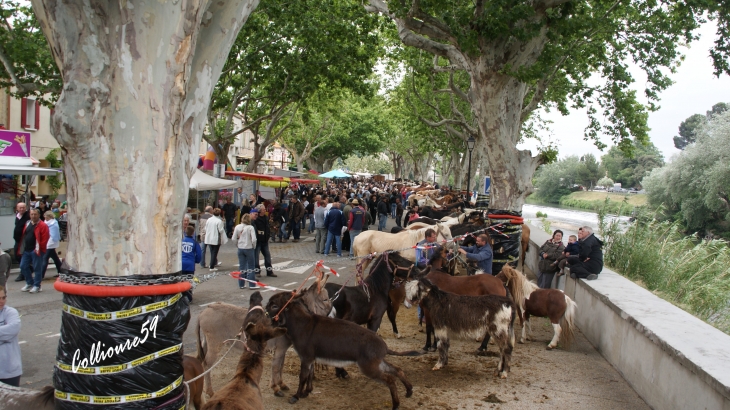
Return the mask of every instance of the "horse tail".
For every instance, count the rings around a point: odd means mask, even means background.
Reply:
[[[196,356],[198,360],[199,360],[201,364],[205,363],[204,359],[207,354],[207,347],[201,342],[200,323],[199,318],[196,324],[196,329],[197,349]]]
[[[401,352],[390,350],[392,349],[387,349],[387,353],[388,355],[399,356],[419,356],[424,354],[424,352],[416,351],[414,350]]]
[[[577,305],[572,299],[565,295],[566,307],[565,311],[563,315],[560,320],[560,324],[563,338],[563,342],[566,347],[570,347],[570,346],[574,340],[574,328],[575,312]]]
[[[51,386],[44,386],[41,390],[37,397],[38,403],[44,407],[49,406],[53,406],[55,402],[55,389]]]

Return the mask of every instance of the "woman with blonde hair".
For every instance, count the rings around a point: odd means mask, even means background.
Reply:
[[[240,275],[253,282],[249,282],[249,289],[258,289],[258,287],[254,282],[256,281],[255,272],[255,251],[257,243],[256,233],[252,223],[251,214],[245,214],[241,219],[241,223],[235,227],[232,238],[237,242]],[[239,289],[246,289],[246,281],[239,278]]]

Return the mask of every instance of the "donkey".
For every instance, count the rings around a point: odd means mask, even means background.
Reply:
[[[506,283],[514,300],[517,304],[522,328],[522,335],[520,341],[522,343],[529,339],[529,334],[525,331],[528,327],[531,333],[530,315],[550,318],[554,331],[553,338],[547,347],[547,351],[555,348],[562,335],[565,346],[569,348],[574,339],[574,320],[577,304],[561,291],[557,289],[541,289],[536,285],[528,281],[525,275],[506,264],[496,277]]]
[[[251,296],[251,304],[243,323],[244,337],[243,344],[245,351],[241,354],[235,376],[222,388],[203,406],[203,410],[264,410],[264,405],[259,385],[263,369],[263,358],[268,340],[283,336],[287,330],[282,328],[273,328],[261,304],[262,298],[259,291],[255,291]]]
[[[249,311],[245,308],[221,302],[208,305],[199,315],[196,332],[198,348],[197,357],[205,368],[212,366],[217,360],[223,341],[234,338],[240,329],[240,325]],[[276,396],[283,397],[281,390],[289,390],[288,386],[283,382],[282,373],[286,352],[292,343],[285,337],[269,340],[268,348],[274,351],[274,357],[272,361],[272,377],[270,385]],[[323,282],[319,282],[302,291],[302,299],[306,306],[313,314],[326,315],[330,313],[332,309],[326,289],[321,288]],[[210,398],[214,393],[210,373],[204,375],[206,395]],[[241,352],[239,344],[235,343],[233,350]]]
[[[390,390],[392,401],[392,409],[398,409],[400,404],[396,383],[399,379],[406,388],[406,397],[411,397],[413,392],[412,386],[401,369],[385,361],[385,355],[391,353],[382,339],[375,333],[352,322],[310,314],[301,302],[299,296],[293,296],[291,292],[280,292],[271,297],[266,307],[266,311],[275,326],[286,328],[288,337],[292,341],[301,363],[298,392],[288,400],[292,404],[309,395],[313,388],[312,384],[315,362],[338,367],[357,364],[363,374],[388,386]]]
[[[500,361],[495,375],[506,378],[509,372],[509,366],[514,345],[514,322],[516,310],[513,301],[506,297],[490,295],[486,296],[465,296],[457,295],[441,290],[427,279],[407,282],[406,287],[407,298],[414,302],[420,302],[424,308],[429,310],[437,341],[439,353],[439,358],[432,370],[439,370],[448,364],[449,330],[462,337],[477,338],[488,332],[490,336],[494,338],[500,350]]]
[[[187,355],[183,355],[183,368],[184,370],[183,375],[186,382],[197,377],[205,371],[200,360],[195,357]],[[190,399],[196,410],[202,410],[202,394],[204,387],[204,381],[202,378],[196,380],[189,385],[189,393]]]
[[[442,246],[436,249],[428,264],[432,267],[424,277],[442,290],[459,295],[474,296],[490,295],[503,296],[507,296],[506,290],[501,281],[491,275],[485,274],[479,274],[471,276],[459,277],[452,276],[442,268],[446,260],[446,248]],[[431,337],[434,332],[428,308],[422,306],[426,322],[426,343],[423,349],[425,351],[435,350],[435,346],[431,345]],[[483,339],[478,351],[482,352],[486,350],[490,339],[489,334],[485,332]],[[421,278],[417,274],[414,278]]]
[[[26,388],[11,386],[0,382],[0,408],[4,410],[25,410],[29,409],[38,410],[51,410],[55,409],[55,391],[53,386],[45,386],[39,391]]]
[[[333,283],[326,284],[325,288],[332,297],[332,303],[336,318],[353,322],[359,325],[365,324],[370,331],[377,332],[382,321],[384,313],[388,312],[388,317],[391,322],[396,337],[400,338],[396,323],[395,315],[398,311],[393,309],[391,301],[393,285],[397,282],[393,272],[401,270],[409,273],[412,263],[407,267],[402,267],[389,261],[390,255],[386,252],[377,257],[372,266],[367,277],[363,280],[363,284],[355,286],[344,286]],[[348,378],[347,372],[341,368],[336,368],[336,376],[344,379]]]

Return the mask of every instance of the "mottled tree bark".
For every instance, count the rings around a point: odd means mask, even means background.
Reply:
[[[66,261],[72,270],[112,276],[176,272],[181,269],[181,221],[187,200],[189,179],[197,162],[197,152],[206,118],[208,103],[232,43],[258,0],[181,0],[169,2],[119,0],[114,2],[95,0],[32,0],[33,7],[62,74],[64,86],[52,118],[52,131],[64,151],[69,207],[69,244]]]

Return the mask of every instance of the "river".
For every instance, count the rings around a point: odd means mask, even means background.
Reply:
[[[582,226],[589,226],[593,228],[596,233],[598,230],[598,217],[596,212],[566,208],[561,208],[549,206],[530,204],[523,205],[523,217],[534,225],[542,226],[541,219],[536,216],[538,211],[548,215],[546,220],[550,222],[550,230],[560,229],[564,231],[565,235],[577,234],[578,228]],[[629,217],[612,215],[608,215],[609,221],[618,220],[622,226],[627,226],[629,222]]]

